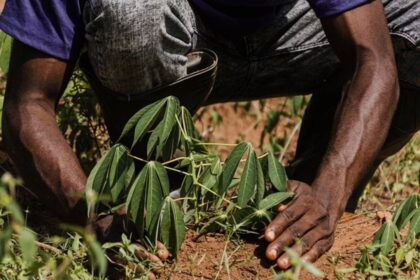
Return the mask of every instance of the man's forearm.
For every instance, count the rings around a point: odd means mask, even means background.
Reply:
[[[367,54],[366,60],[356,71],[352,82],[344,89],[343,98],[336,114],[335,122],[329,145],[313,185],[323,193],[326,203],[335,208],[341,213],[344,209],[347,201],[358,183],[375,159],[386,138],[391,121],[396,108],[399,94],[397,75],[395,65],[391,57],[387,62],[375,61],[374,56]]]
[[[6,106],[4,128],[4,139],[7,146],[9,155],[17,168],[26,185],[45,203],[53,209],[58,210],[54,213],[67,220],[70,216],[71,209],[75,207],[80,198],[80,193],[83,193],[86,178],[74,154],[68,145],[57,127],[54,114],[47,109],[41,104],[21,104],[18,106]]]
[[[41,53],[15,40],[13,47],[3,110],[3,135],[7,150],[26,186],[38,196],[40,200],[52,208],[56,214],[66,221],[83,223],[83,215],[75,213],[74,209],[80,198],[80,192],[83,193],[86,179],[75,155],[69,146],[58,128],[55,117],[55,104],[63,91],[73,67],[67,63]]]

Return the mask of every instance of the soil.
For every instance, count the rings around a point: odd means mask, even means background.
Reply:
[[[269,100],[268,99],[262,113],[260,110],[258,101],[252,101],[248,111],[242,106],[237,103],[225,103],[212,105],[199,112],[197,115],[200,116],[196,124],[197,129],[201,132],[201,136],[205,142],[222,143],[237,143],[240,141],[246,141],[251,143],[257,150],[261,154],[261,144],[267,148],[269,140],[267,136],[262,138],[262,133],[264,129],[264,124],[266,120],[267,112],[273,109],[283,112],[285,112],[287,98],[274,98]],[[280,139],[285,139],[290,135],[299,118],[292,118],[281,116],[278,124],[274,129],[272,133]],[[286,163],[293,158],[297,141],[298,132],[291,136],[292,137],[286,153],[284,159],[283,163]],[[224,158],[231,151],[230,147],[219,146],[217,151],[218,155]],[[215,124],[211,116],[212,110],[221,116],[222,120],[220,124]]]
[[[176,262],[168,272],[168,279],[174,280],[193,279],[239,279],[243,280],[252,279],[272,279],[273,273],[273,264],[269,263],[259,258],[264,255],[265,242],[261,240],[251,240],[245,241],[240,244],[233,242],[227,243],[227,249],[225,250],[226,243],[223,235],[217,234],[200,237],[198,241],[193,241],[194,233],[189,231],[188,236],[181,249]],[[352,266],[359,256],[360,248],[364,245],[368,244],[372,241],[374,234],[380,227],[380,222],[377,218],[372,218],[362,215],[345,214],[338,225],[334,246],[332,247],[330,251],[314,264],[325,273],[327,279],[337,279],[334,275],[333,259],[340,259],[340,263],[339,267],[348,267]],[[299,279],[305,280],[314,279],[318,279],[306,272],[303,272]],[[226,268],[223,258],[224,250],[229,258],[229,272]]]

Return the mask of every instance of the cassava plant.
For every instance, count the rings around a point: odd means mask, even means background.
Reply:
[[[202,234],[211,231],[223,231],[230,235],[237,233],[255,233],[271,220],[274,214],[273,207],[292,197],[293,193],[286,191],[287,180],[285,171],[273,153],[268,152],[258,157],[251,143],[227,144],[201,142],[189,111],[179,103],[177,98],[170,96],[145,107],[136,113],[127,123],[118,142],[100,159],[88,178],[87,191],[89,198],[89,215],[98,215],[109,213],[126,206],[128,216],[135,225],[140,236],[155,242],[160,239],[175,256],[185,237],[186,227],[191,228]],[[212,146],[229,146],[233,149],[225,161],[211,151]],[[136,155],[134,147],[140,142],[145,144],[147,148],[144,156]],[[183,177],[182,183],[177,183],[170,178],[177,173]],[[130,146],[121,145],[121,139],[129,139]],[[180,150],[183,155],[174,157]]]

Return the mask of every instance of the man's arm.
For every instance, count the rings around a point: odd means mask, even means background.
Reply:
[[[73,69],[74,65],[39,52],[15,40],[13,45],[4,104],[3,131],[4,140],[10,157],[27,186],[64,221],[82,223],[84,222],[85,213],[78,213],[75,208],[79,201],[80,193],[84,192],[86,177],[75,155],[57,126],[55,110],[57,101],[64,90]]]
[[[295,198],[286,206],[279,207],[280,213],[266,229],[265,236],[270,243],[265,254],[272,260],[277,260],[277,264],[282,268],[286,268],[290,265],[288,255],[283,254],[283,247],[292,245],[296,238],[302,238],[302,243],[294,245],[293,249],[302,254],[305,260],[314,261],[332,246],[335,227],[344,210],[346,203],[357,184],[374,160],[385,140],[397,104],[399,93],[396,67],[392,45],[381,2],[377,0],[337,16],[322,20],[323,27],[332,46],[342,62],[352,81],[343,89],[343,96],[337,111],[329,145],[317,175],[311,187],[301,182],[291,181],[289,187],[296,192]]]

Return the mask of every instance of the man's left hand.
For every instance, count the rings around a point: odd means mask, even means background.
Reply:
[[[286,269],[290,267],[290,258],[284,251],[284,247],[290,247],[300,255],[304,261],[313,262],[332,247],[334,239],[334,232],[339,218],[341,214],[338,207],[331,207],[326,198],[328,194],[323,192],[324,196],[310,186],[302,182],[294,181],[289,181],[288,186],[289,190],[295,193],[293,200],[287,204],[278,206],[279,213],[277,216],[265,230],[265,239],[270,243],[266,250],[266,257],[272,261],[276,261],[278,266],[282,269]]]

